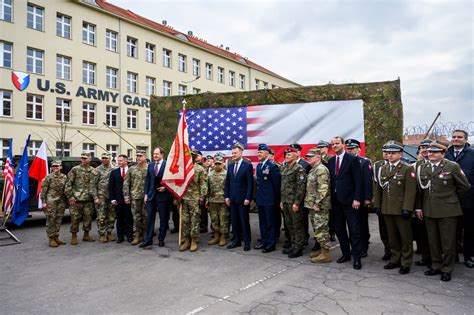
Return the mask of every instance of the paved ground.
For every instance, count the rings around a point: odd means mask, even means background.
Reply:
[[[307,257],[308,248],[301,259],[288,259],[279,250],[270,254],[263,254],[259,251],[227,250],[219,247],[203,245],[197,253],[177,251],[177,235],[168,235],[164,249],[154,246],[152,250],[141,250],[126,243],[119,244],[81,243],[75,247],[68,245],[53,249],[47,246],[43,220],[38,220],[20,229],[11,230],[23,241],[20,245],[0,247],[0,314],[27,313],[48,314],[109,313],[142,314],[221,314],[234,313],[269,314],[398,314],[406,313],[419,314],[474,314],[474,272],[461,265],[457,265],[451,282],[443,283],[436,277],[425,277],[421,267],[413,267],[410,275],[400,276],[397,270],[387,271],[383,269],[381,241],[378,237],[375,217],[371,216],[372,236],[369,257],[363,259],[363,270],[355,271],[350,263],[318,265],[312,264]],[[254,239],[257,239],[257,216],[253,213],[251,217]],[[61,234],[63,239],[69,240],[69,223],[64,223]],[[338,247],[332,251],[336,258],[341,254]],[[208,239],[208,235],[204,235],[202,244]]]

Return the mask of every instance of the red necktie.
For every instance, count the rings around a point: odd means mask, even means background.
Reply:
[[[124,179],[125,175],[125,170],[126,169],[122,168],[122,179]]]
[[[155,175],[156,177],[158,173],[158,163],[155,163],[154,169]]]
[[[336,159],[336,168],[335,173],[336,171],[336,176],[339,176],[340,168],[340,163],[339,156],[337,156]]]

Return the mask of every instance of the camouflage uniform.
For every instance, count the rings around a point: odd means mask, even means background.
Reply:
[[[108,184],[110,173],[113,169],[110,164],[107,168],[102,164],[93,170],[90,188],[91,195],[94,200],[98,198],[100,202],[96,205],[97,215],[97,222],[98,230],[100,235],[104,235],[112,232],[114,228],[115,218],[115,210],[113,206],[108,199]]]
[[[133,225],[133,229],[135,236],[140,236],[138,237],[143,238],[146,229],[147,223],[147,215],[146,206],[144,202],[144,185],[147,171],[147,167],[146,163],[144,167],[140,167],[140,165],[135,165],[129,168],[128,172],[126,174],[123,185],[123,194],[125,200],[130,200],[131,205],[131,209],[133,216],[134,221]]]
[[[211,219],[211,224],[213,232],[229,233],[229,212],[225,203],[224,192],[225,181],[227,173],[224,169],[220,172],[213,170],[207,179],[208,185],[208,193],[209,211]]]
[[[302,250],[304,239],[303,211],[294,212],[292,209],[293,204],[301,205],[304,199],[307,176],[304,168],[295,161],[292,165],[286,164],[282,167],[281,176],[281,201],[283,204],[283,215],[286,223],[286,227],[289,231],[290,240],[295,251],[299,251]]]
[[[326,154],[323,154],[321,157],[323,164],[327,165],[328,162],[330,158],[331,158],[335,155]]]
[[[54,238],[59,237],[59,233],[60,227],[66,206],[65,186],[67,181],[67,176],[61,173],[56,174],[52,173],[45,177],[41,185],[41,199],[42,203],[47,205],[47,215],[46,213],[47,220],[46,224],[47,228],[46,230],[48,238]]]
[[[80,165],[77,165],[70,170],[67,176],[68,180],[66,183],[65,194],[70,201],[73,197],[75,204],[69,208],[71,216],[71,224],[70,233],[77,233],[79,230],[79,223],[82,218],[83,220],[83,228],[84,232],[89,232],[91,228],[92,218],[94,209],[92,199],[90,192],[90,182],[91,180],[93,167],[89,165],[85,167]]]
[[[200,234],[200,215],[199,202],[203,202],[207,193],[206,179],[203,167],[196,163],[194,163],[194,178],[190,183],[187,190],[182,199],[182,235],[184,239],[189,239],[190,237],[197,238]]]
[[[322,248],[329,249],[330,247],[330,239],[328,223],[329,221],[329,215],[331,207],[330,194],[330,177],[329,170],[321,162],[312,168],[308,174],[306,188],[306,194],[304,202],[304,207],[311,209],[310,216],[315,237]],[[317,213],[314,208],[316,206],[321,210]]]

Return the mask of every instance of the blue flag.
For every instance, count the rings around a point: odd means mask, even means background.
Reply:
[[[20,162],[17,169],[14,182],[16,194],[15,195],[15,202],[12,211],[12,221],[15,225],[20,226],[24,222],[27,217],[29,213],[28,203],[29,199],[29,188],[28,165],[28,158],[27,154],[30,140],[30,134],[28,136]]]

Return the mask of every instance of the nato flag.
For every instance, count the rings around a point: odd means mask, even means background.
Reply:
[[[16,193],[15,197],[15,201],[12,212],[12,221],[15,225],[20,226],[24,222],[27,217],[29,213],[28,205],[29,195],[29,188],[28,165],[28,158],[27,154],[30,140],[30,134],[28,136],[21,160],[17,169],[14,182]]]

